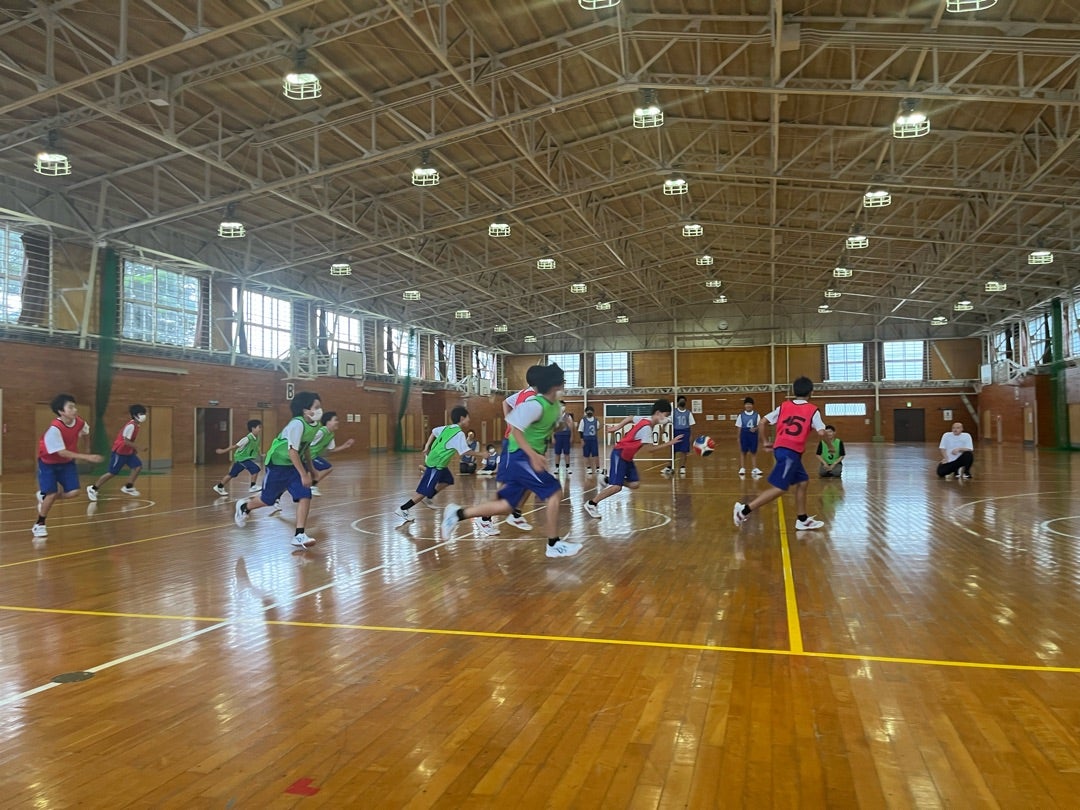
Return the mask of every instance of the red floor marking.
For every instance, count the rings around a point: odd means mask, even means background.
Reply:
[[[304,778],[298,780],[291,785],[284,791],[285,793],[303,796],[312,796],[317,794],[320,789],[312,786],[313,779],[309,778]]]

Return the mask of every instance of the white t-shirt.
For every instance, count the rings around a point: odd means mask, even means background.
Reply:
[[[543,414],[543,408],[541,404],[534,399],[530,399],[512,410],[506,421],[508,425],[523,430],[529,425],[541,418]]]
[[[735,425],[737,429],[749,429],[757,426],[760,418],[758,414],[753,410],[748,412],[744,410],[735,417]]]
[[[249,435],[245,435],[245,436],[238,440],[235,446],[238,451],[244,447],[250,441]]]
[[[136,426],[130,422],[123,428],[121,436],[128,441],[132,441],[135,431]]]
[[[59,429],[55,425],[51,425],[44,435],[45,451],[50,454],[55,454],[62,450],[66,449],[62,434]],[[80,436],[84,436],[89,435],[90,431],[89,424],[85,422],[84,426],[80,432]]]
[[[535,395],[537,393],[531,388],[527,388],[512,394],[505,399],[505,403],[511,412],[517,407],[516,402],[522,393],[528,393],[530,397]]]
[[[965,432],[957,435],[950,431],[943,434],[939,447],[945,454],[947,458],[951,460],[956,458],[964,451],[973,451],[973,445],[971,436]]]
[[[304,430],[304,426],[301,420],[297,419],[291,419],[281,432],[280,436],[286,440],[288,448],[299,451],[301,446]]]
[[[455,450],[461,455],[467,454],[469,450],[465,432],[460,432],[451,438],[446,444],[447,448]],[[432,429],[431,434],[436,440],[446,428],[451,426],[439,426]]]
[[[820,410],[816,410],[811,421],[811,428],[815,430],[825,430],[825,424],[821,416]],[[775,425],[779,419],[780,408],[778,407],[763,417],[769,423]],[[804,399],[795,399],[791,401],[795,404],[804,404],[808,401]]]
[[[654,433],[652,424],[644,424],[634,433],[633,438],[639,441],[643,444],[653,444]]]

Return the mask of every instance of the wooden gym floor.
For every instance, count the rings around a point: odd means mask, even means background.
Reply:
[[[500,537],[479,540],[463,525],[450,543],[437,537],[437,513],[418,506],[416,522],[400,530],[388,515],[417,481],[417,455],[338,460],[308,523],[316,549],[294,553],[289,525],[261,511],[242,529],[232,525],[233,502],[208,491],[221,466],[142,477],[140,498],[125,498],[113,480],[91,516],[84,496],[54,508],[45,544],[32,543],[32,478],[5,474],[0,489],[0,808],[352,808],[1076,807],[1080,790],[1080,489],[1080,456],[1008,447],[980,447],[972,482],[941,482],[931,474],[936,451],[927,447],[853,446],[843,482],[811,481],[810,502],[827,529],[796,534],[791,499],[766,507],[739,532],[731,524],[731,504],[765,483],[739,480],[730,448],[693,462],[686,478],[663,479],[657,462],[644,462],[642,489],[604,502],[602,521],[589,520],[579,508],[587,478],[577,448],[562,521],[586,547],[576,559],[545,559],[543,536],[503,526]],[[496,488],[487,478],[460,478],[452,498],[474,503]],[[54,676],[82,671],[90,679],[56,684]]]

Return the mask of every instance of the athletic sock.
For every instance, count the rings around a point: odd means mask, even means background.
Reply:
[[[554,538],[548,538],[547,542],[549,547],[553,547],[559,542],[561,538],[556,537]]]
[[[456,510],[456,517],[459,522],[466,520],[466,516],[465,516],[463,507]]]
[[[243,514],[248,514],[250,511],[245,500],[240,507],[240,512]]]
[[[37,525],[45,525],[46,521],[45,517],[39,515],[36,522]]]
[[[805,522],[809,519],[807,514],[801,514],[797,516],[797,520],[801,522]]]
[[[742,514],[745,516],[749,515],[751,513],[751,509],[749,505],[745,505],[742,510]]]
[[[414,505],[411,499],[403,504],[400,508],[403,511],[407,511]]]
[[[294,533],[297,536],[305,533],[305,528],[303,527],[297,527]]]
[[[587,501],[590,505],[594,506],[594,507],[598,505],[596,501],[591,499]]]
[[[522,512],[518,509],[514,509],[512,513],[512,516],[516,519],[521,519],[522,517]]]

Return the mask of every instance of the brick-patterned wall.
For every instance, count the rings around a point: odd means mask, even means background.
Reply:
[[[997,442],[998,424],[1003,442],[1024,442],[1024,405],[1036,408],[1036,388],[1031,378],[1020,381],[1017,385],[987,385],[982,388],[979,398],[984,425],[989,422],[986,439]],[[1049,437],[1038,436],[1040,443],[1052,440],[1052,430]]]

